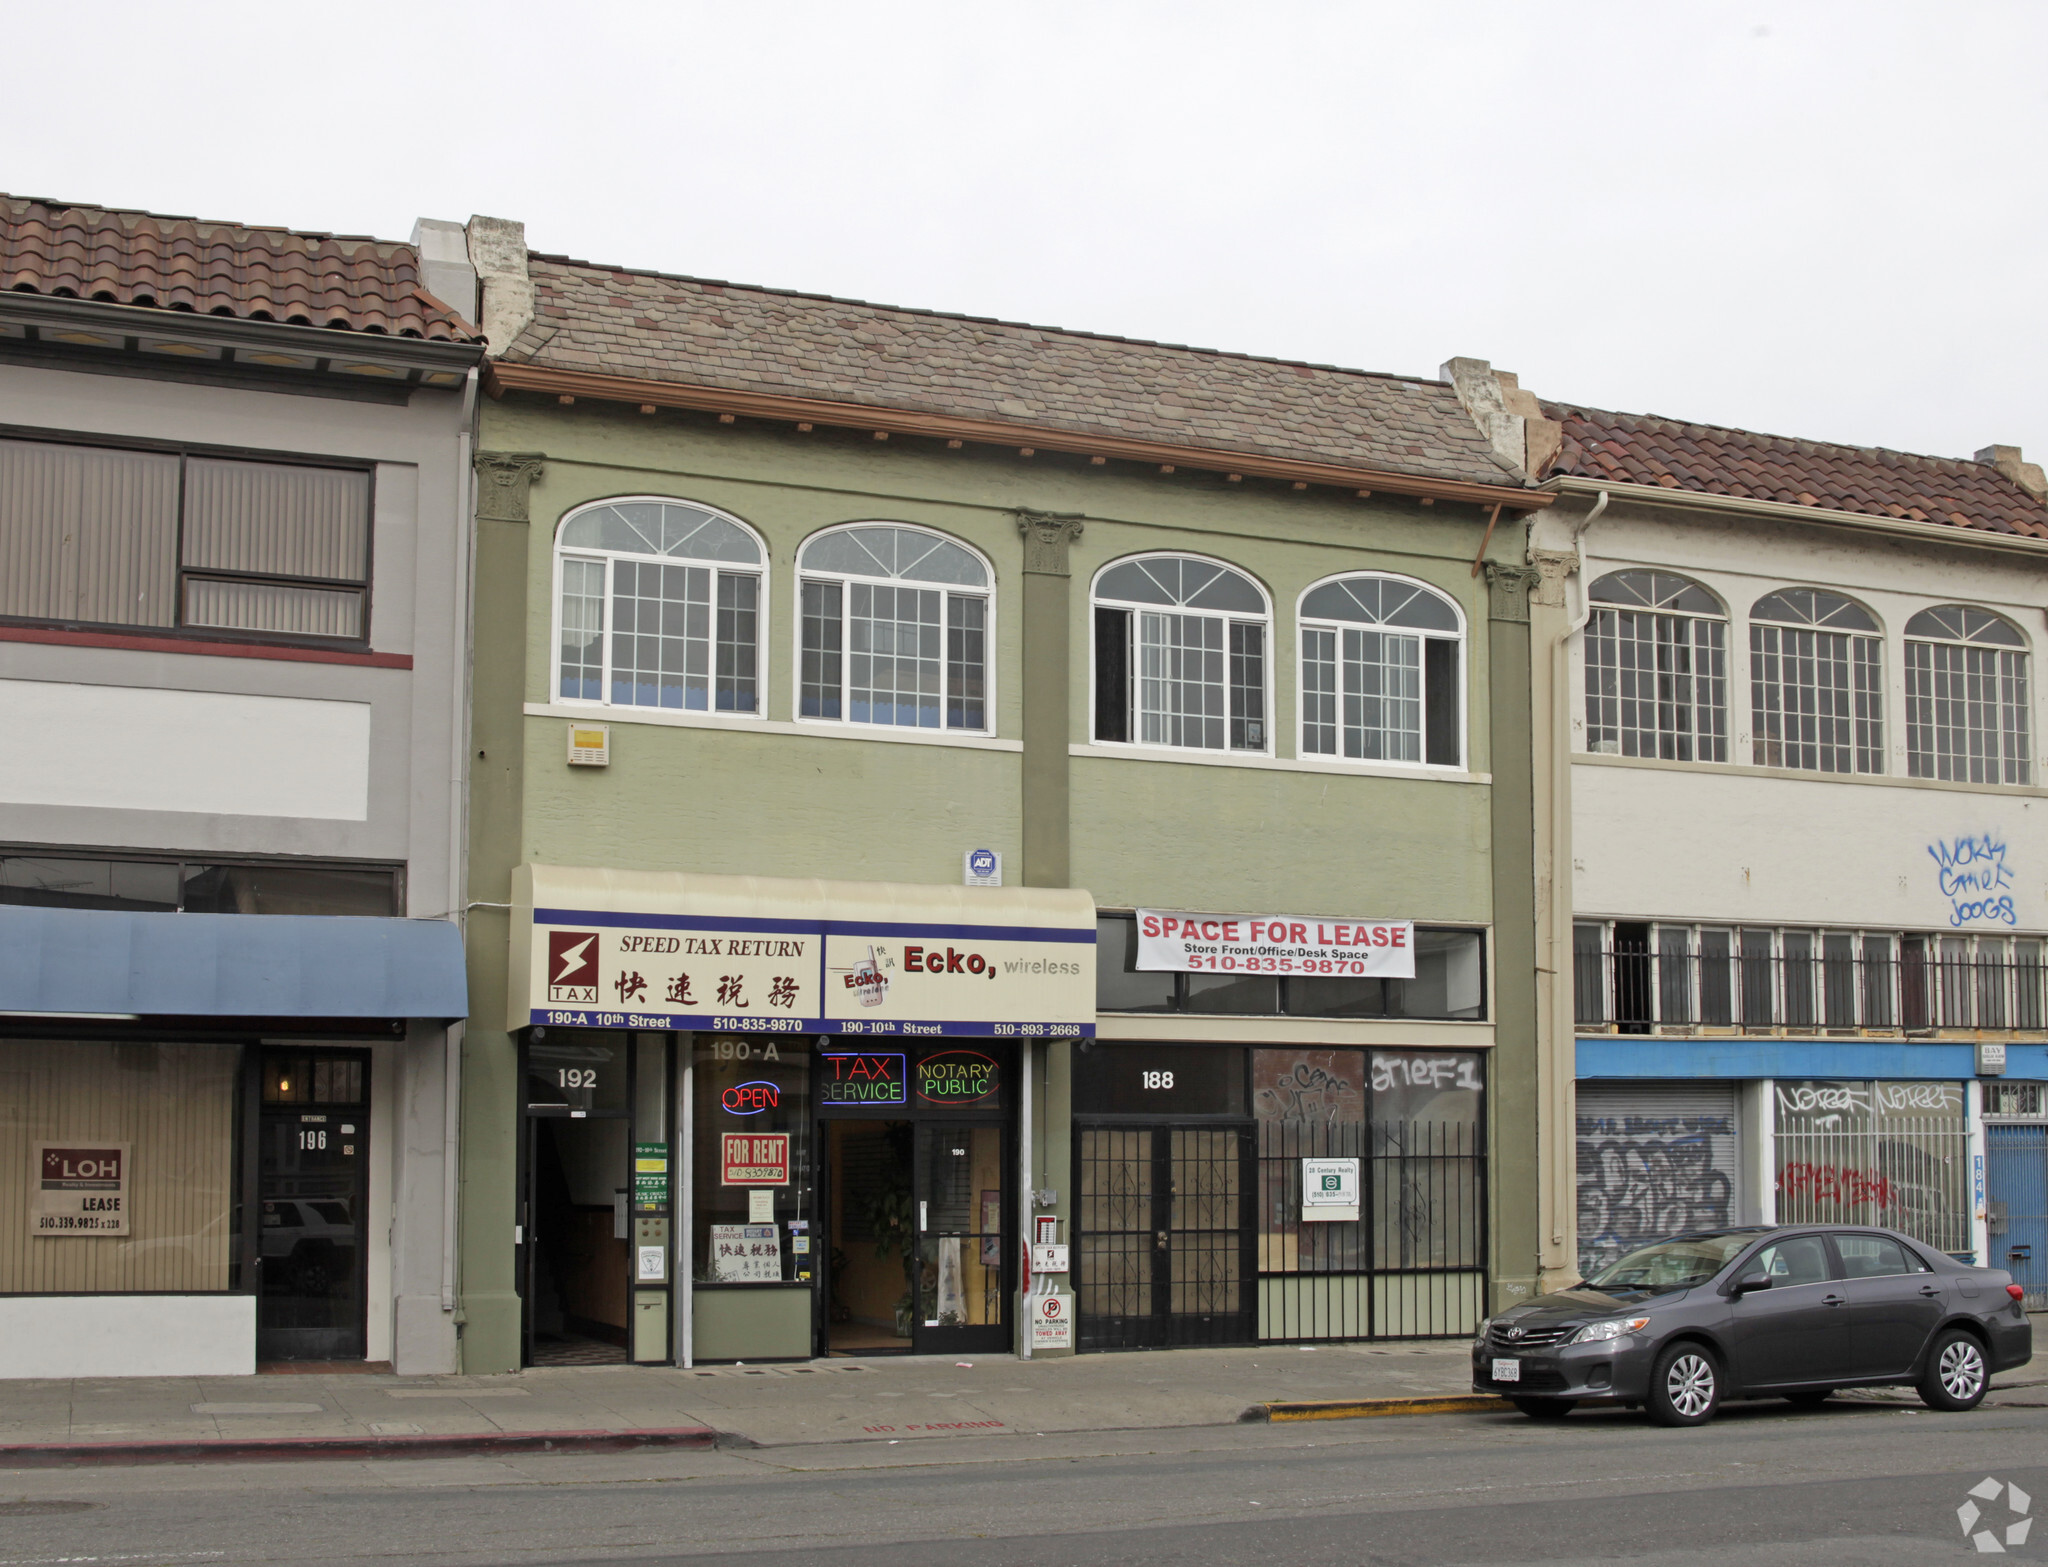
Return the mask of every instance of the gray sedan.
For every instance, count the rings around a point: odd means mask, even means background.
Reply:
[[[1723,1398],[1783,1397],[1799,1405],[1817,1405],[1837,1388],[1910,1384],[1933,1409],[1968,1410],[1982,1401],[1992,1374],[2022,1365],[2031,1357],[2031,1330],[2019,1287],[2004,1270],[1971,1267],[1893,1231],[1861,1227],[1791,1226],[1690,1233],[1643,1247],[1570,1289],[1536,1298],[1482,1322],[1472,1347],[1474,1390],[1505,1395],[1532,1418],[1562,1417],[1583,1399],[1617,1400],[1665,1425],[1697,1425],[1711,1419]]]

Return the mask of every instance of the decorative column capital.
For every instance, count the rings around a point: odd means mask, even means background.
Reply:
[[[1084,524],[1080,514],[1048,514],[1019,509],[1016,513],[1019,529],[1024,541],[1024,569],[1025,573],[1069,577],[1068,553],[1070,545],[1083,534]]]
[[[1532,548],[1529,552],[1530,562],[1540,577],[1532,597],[1535,604],[1551,608],[1565,608],[1565,582],[1568,577],[1579,570],[1581,562],[1576,549],[1567,551]]]
[[[1529,595],[1540,579],[1540,573],[1533,567],[1510,562],[1486,561],[1485,570],[1490,590],[1490,620],[1527,623],[1529,619]]]
[[[543,472],[545,453],[479,451],[474,457],[474,467],[479,477],[476,512],[478,519],[525,523],[529,521],[529,493],[531,485]]]

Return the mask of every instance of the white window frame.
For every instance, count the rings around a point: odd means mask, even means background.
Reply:
[[[1273,594],[1256,574],[1239,564],[1190,550],[1168,549],[1123,554],[1101,565],[1090,580],[1087,633],[1089,652],[1087,702],[1089,744],[1114,751],[1197,756],[1219,760],[1275,758],[1277,732]],[[1263,628],[1264,651],[1262,677],[1262,747],[1232,749],[1227,743],[1229,716],[1225,713],[1226,745],[1220,748],[1179,745],[1133,739],[1122,741],[1100,739],[1096,735],[1097,643],[1095,610],[1100,606],[1134,613],[1173,613],[1221,620],[1226,628],[1224,649],[1226,702],[1228,689],[1228,628],[1231,623],[1249,624],[1256,620]],[[1111,570],[1144,560],[1187,559],[1227,571],[1251,584],[1263,603],[1260,615],[1173,606],[1103,597],[1098,590],[1101,579]],[[1136,682],[1141,678],[1134,637],[1133,654],[1127,674],[1127,710],[1135,734],[1141,725]]]
[[[1790,582],[1755,595],[1744,617],[1749,700],[1749,762],[1755,766],[1819,774],[1832,778],[1869,777],[1887,774],[1888,708],[1892,705],[1885,620],[1868,604],[1852,594],[1806,582]],[[1783,677],[1784,664],[1797,656],[1781,649],[1773,655],[1758,652],[1759,633],[1767,630],[1795,634],[1845,638],[1849,737],[1845,747],[1851,766],[1839,770],[1822,765],[1809,766],[1783,758],[1810,743],[1819,754],[1833,748],[1818,741],[1806,742],[1783,736],[1768,741],[1761,733],[1759,700],[1767,687],[1759,671],[1765,658],[1780,659],[1780,678],[1768,683],[1781,692],[1794,689],[1816,703],[1822,688],[1817,682],[1799,682]],[[1757,617],[1756,608],[1767,599],[1799,591],[1838,599],[1871,618],[1872,629],[1832,626],[1816,622]],[[1860,718],[1854,711],[1860,642],[1875,648],[1876,670],[1873,689],[1878,709],[1872,718]],[[1866,722],[1874,726],[1875,742],[1867,745],[1858,740],[1859,730]],[[1780,748],[1781,760],[1768,761],[1761,759],[1769,746]],[[1791,717],[1781,705],[1775,715],[1783,729]]]
[[[765,720],[770,674],[769,580],[771,558],[766,541],[757,529],[722,507],[676,495],[635,494],[600,498],[578,504],[563,513],[555,524],[552,549],[549,681],[549,703],[628,714],[679,713],[695,718],[755,723]],[[704,710],[615,703],[610,698],[612,667],[612,563],[622,560],[705,567],[713,571],[712,704]],[[761,551],[761,563],[757,566],[687,557],[669,557],[562,544],[562,537],[569,523],[579,515],[603,506],[653,503],[680,506],[710,513],[742,529]],[[721,710],[716,707],[716,574],[722,572],[756,577],[756,701],[753,711]],[[603,561],[605,572],[603,596],[605,623],[600,633],[600,696],[596,699],[561,694],[563,585],[567,561]]]
[[[998,575],[987,554],[959,536],[928,525],[887,518],[865,518],[836,523],[810,533],[799,543],[794,556],[791,638],[791,718],[798,724],[839,731],[877,732],[905,738],[992,737],[997,736]],[[854,584],[937,591],[941,596],[942,683],[946,655],[942,648],[951,630],[947,596],[980,596],[984,602],[983,726],[979,728],[885,724],[852,719],[849,686],[852,655],[847,645],[849,598],[844,590]],[[802,563],[808,549],[827,535],[864,527],[893,529],[923,535],[959,547],[979,561],[988,578],[982,589],[934,581],[805,568]],[[835,583],[842,588],[840,615],[840,719],[810,716],[803,714],[803,589],[810,581]]]
[[[1468,771],[1469,756],[1468,704],[1471,675],[1470,626],[1463,608],[1445,589],[1409,575],[1377,570],[1353,570],[1329,574],[1306,586],[1295,600],[1294,643],[1296,674],[1295,755],[1304,759],[1363,768],[1395,767],[1422,773],[1444,774]],[[1418,640],[1454,641],[1459,650],[1455,721],[1458,758],[1455,763],[1429,763],[1427,657],[1421,667],[1422,760],[1412,762],[1393,758],[1349,758],[1342,753],[1341,641],[1339,645],[1339,749],[1336,753],[1312,752],[1306,746],[1307,715],[1306,704],[1307,689],[1304,633],[1309,630],[1378,630],[1382,633],[1412,637]],[[1374,628],[1364,622],[1325,619],[1305,614],[1302,607],[1311,594],[1332,583],[1366,578],[1389,581],[1420,590],[1451,608],[1458,629],[1452,633],[1391,625]]]
[[[2014,615],[1977,604],[1946,600],[1923,605],[1904,618],[1901,625],[1902,649],[1900,679],[1903,701],[1899,731],[1906,758],[1906,777],[2007,787],[2032,787],[2036,782],[2036,766],[2033,753],[2039,726],[2031,641]],[[1914,689],[1914,648],[1931,648],[1987,649],[2019,657],[2027,690],[2020,705],[2029,729],[2016,754],[2008,754],[2003,742],[1995,769],[1999,776],[1976,780],[1963,776],[1941,779],[1937,752],[1928,753],[1935,769],[1924,773],[1915,769],[1914,733],[1922,726],[1917,723]],[[1966,609],[2003,624],[2019,638],[2018,645],[1914,634],[1908,629],[1920,615],[1944,609]],[[2003,773],[2016,762],[2022,777],[2008,780]],[[1999,707],[2006,707],[2003,690],[2006,678],[2001,667]],[[1938,706],[1930,729],[1939,733]],[[1922,699],[1934,704],[1938,699],[1932,696]],[[2006,738],[2001,724],[2000,741]]]
[[[1629,757],[1624,742],[1618,741],[1616,751],[1594,750],[1594,734],[1599,728],[1590,684],[1596,667],[1594,652],[1597,618],[1604,612],[1654,616],[1721,625],[1722,631],[1718,744],[1723,754],[1717,757],[1700,757],[1700,732],[1697,719],[1703,705],[1695,694],[1687,705],[1695,721],[1689,735],[1692,757],[1661,757],[1666,737],[1661,729],[1651,731],[1657,743],[1657,759],[1713,766],[1726,765],[1735,753],[1736,734],[1731,725],[1730,688],[1735,686],[1739,657],[1746,662],[1747,638],[1737,636],[1737,625],[1747,625],[1732,614],[1726,598],[1695,575],[1663,566],[1613,563],[1586,583],[1588,613],[1580,633],[1581,661],[1578,695],[1585,755]],[[1633,574],[1660,575],[1677,579],[1703,592],[1718,608],[1719,613],[1625,604],[1591,598],[1591,590],[1608,577]],[[1692,658],[1698,658],[1696,633],[1689,633],[1686,645]],[[1615,695],[1618,731],[1627,732],[1620,720],[1620,694]],[[1696,685],[1703,677],[1695,667],[1689,677]]]

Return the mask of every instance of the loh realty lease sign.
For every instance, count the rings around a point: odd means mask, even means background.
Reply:
[[[1253,914],[1215,915],[1141,909],[1137,911],[1138,949],[1136,967],[1143,971],[1220,972],[1412,978],[1415,972],[1413,923],[1408,921],[1330,919],[1323,917]]]
[[[129,1235],[129,1144],[40,1142],[34,1144],[31,1177],[30,1230],[33,1236]]]

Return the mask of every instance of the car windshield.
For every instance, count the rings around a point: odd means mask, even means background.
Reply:
[[[1680,1238],[1660,1242],[1628,1254],[1586,1281],[1589,1287],[1613,1294],[1659,1294],[1698,1285],[1714,1276],[1739,1252],[1755,1238],[1754,1234],[1729,1234]]]

